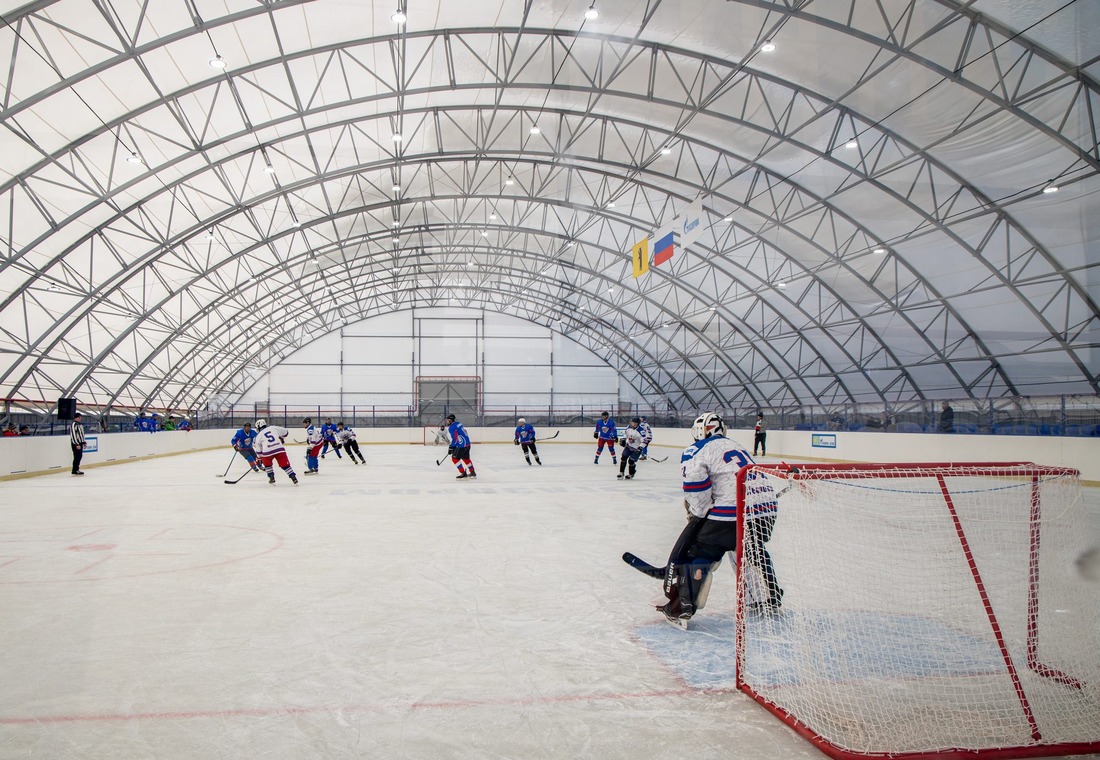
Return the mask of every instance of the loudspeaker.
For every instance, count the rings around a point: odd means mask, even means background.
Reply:
[[[58,398],[58,410],[57,415],[59,420],[72,420],[76,412],[76,398]]]

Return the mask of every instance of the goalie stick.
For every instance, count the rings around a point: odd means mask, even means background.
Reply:
[[[640,572],[651,577],[662,580],[665,578],[668,571],[668,566],[659,567],[646,562],[630,552],[625,552],[622,556],[623,561]],[[795,485],[795,481],[791,480],[782,490],[778,491],[775,495],[777,499],[791,490]],[[798,467],[791,467],[789,471],[792,473],[799,473]]]
[[[646,562],[630,552],[626,552],[622,556],[623,561],[643,573],[655,579],[663,579],[667,572],[667,565],[663,567],[657,567]]]

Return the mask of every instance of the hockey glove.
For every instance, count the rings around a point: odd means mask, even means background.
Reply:
[[[515,445],[519,445],[520,443],[518,439],[517,439],[513,441]]]
[[[627,447],[626,446],[626,440],[627,439],[623,438],[619,440],[619,445],[623,448]]]
[[[448,449],[448,455],[454,456],[455,449],[454,446],[450,446]]]
[[[593,438],[598,440],[599,436],[598,433],[593,432]]]

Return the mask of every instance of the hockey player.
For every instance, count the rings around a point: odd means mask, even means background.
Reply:
[[[622,456],[617,479],[632,479],[636,473],[636,464],[643,450],[643,437],[640,431],[641,419],[635,416],[630,422],[629,427],[623,432],[623,437],[619,442],[622,448]]]
[[[640,419],[639,432],[641,433],[643,441],[643,445],[640,457],[640,460],[644,461],[648,459],[648,449],[652,439],[652,430],[645,416],[641,416]]]
[[[536,444],[536,435],[535,430],[532,425],[528,424],[524,417],[517,420],[518,425],[515,430],[515,445],[520,445],[526,461],[529,466],[532,464],[531,457],[533,455],[536,462],[541,466],[541,461],[538,454]]]
[[[597,448],[594,460],[595,465],[599,463],[599,458],[606,443],[612,458],[613,465],[618,462],[615,449],[615,444],[617,437],[617,432],[614,420],[610,418],[609,412],[605,411],[601,415],[601,419],[597,421],[593,437],[598,440]]]
[[[233,447],[248,463],[253,472],[261,472],[262,470],[258,461],[254,445],[255,440],[257,436],[257,432],[253,430],[250,422],[245,422],[240,430],[238,430],[230,442]]]
[[[333,424],[331,418],[326,418],[321,430],[324,445],[320,457],[324,458],[331,444],[338,458],[343,458],[340,452],[341,447],[336,438],[337,425]]]
[[[274,464],[278,464],[288,475],[294,484],[298,484],[297,476],[291,465],[284,446],[285,440],[290,431],[280,426],[268,426],[266,420],[261,419],[256,422],[257,434],[255,440],[255,446],[267,475],[270,484],[275,485]]]
[[[692,430],[695,443],[684,450],[681,458],[685,509],[688,513],[688,522],[670,554],[665,583],[666,604],[658,608],[668,620],[685,628],[692,615],[705,604],[712,576],[725,553],[736,549],[737,518],[736,474],[741,467],[754,462],[747,450],[735,441],[725,438],[725,425],[720,416],[708,411],[695,419]],[[758,567],[763,577],[767,597],[754,606],[768,611],[780,608],[783,592],[778,584],[770,557],[764,545],[770,538],[777,514],[777,499],[770,484],[762,477],[746,488],[746,514],[739,516],[745,520],[745,564]]]
[[[352,428],[341,421],[337,423],[337,427],[335,435],[337,443],[344,449],[353,463],[357,465],[361,463],[366,464],[357,442],[356,434]],[[355,459],[358,455],[358,461]]]
[[[471,440],[463,425],[457,421],[454,414],[450,414],[445,418],[450,442],[448,452],[460,473],[455,479],[476,478],[476,473],[470,457]]]
[[[303,420],[303,424],[306,434],[306,462],[307,466],[306,475],[315,474],[319,472],[319,461],[318,456],[323,444],[323,439],[321,430],[312,424],[312,419],[307,417]]]

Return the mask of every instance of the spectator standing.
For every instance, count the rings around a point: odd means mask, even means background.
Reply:
[[[954,410],[947,401],[941,401],[941,411],[939,419],[938,432],[943,433],[954,433]]]
[[[766,456],[766,442],[767,432],[766,423],[762,412],[758,412],[754,432],[754,441],[753,456],[757,455],[758,449],[761,456]]]
[[[82,416],[78,411],[74,416],[73,420],[70,425],[70,441],[73,457],[73,461],[71,474],[75,476],[81,476],[85,474],[79,468],[86,443],[84,429],[82,423]]]

